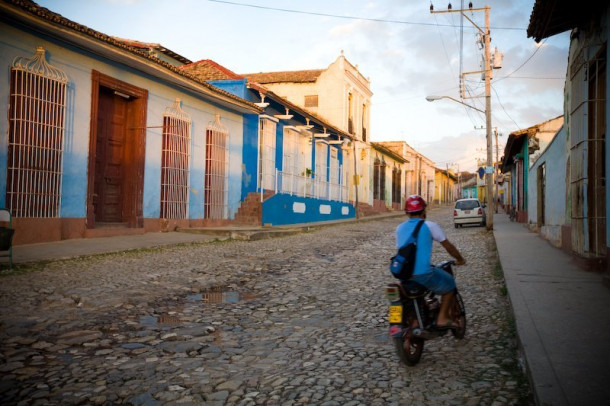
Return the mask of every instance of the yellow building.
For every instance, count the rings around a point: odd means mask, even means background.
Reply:
[[[434,202],[438,204],[447,204],[452,202],[456,200],[456,193],[455,195],[457,178],[453,172],[437,168],[435,170]]]

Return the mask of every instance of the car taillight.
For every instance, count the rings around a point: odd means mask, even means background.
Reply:
[[[480,207],[478,210],[478,214],[481,215],[483,214],[482,210]]]
[[[454,210],[454,214],[453,212],[454,217],[458,216],[457,210]]]

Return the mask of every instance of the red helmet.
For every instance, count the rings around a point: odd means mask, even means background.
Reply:
[[[420,212],[424,210],[426,206],[426,202],[425,201],[421,196],[417,195],[412,195],[408,197],[406,201],[405,208],[406,213],[413,213]]]

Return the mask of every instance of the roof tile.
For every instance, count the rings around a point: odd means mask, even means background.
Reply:
[[[280,72],[266,72],[242,74],[241,76],[247,77],[249,81],[262,84],[275,83],[302,83],[315,82],[324,70],[322,69],[315,70],[286,71]]]

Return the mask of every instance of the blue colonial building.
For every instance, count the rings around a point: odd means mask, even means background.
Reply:
[[[0,108],[9,118],[0,122],[0,204],[12,212],[16,244],[84,237],[137,233],[225,223],[234,217],[242,203],[244,144],[256,138],[259,116],[264,110],[250,101],[214,86],[178,68],[190,61],[157,44],[147,44],[115,38],[78,24],[28,1],[0,2],[0,37],[0,62],[5,66],[0,71]]]

